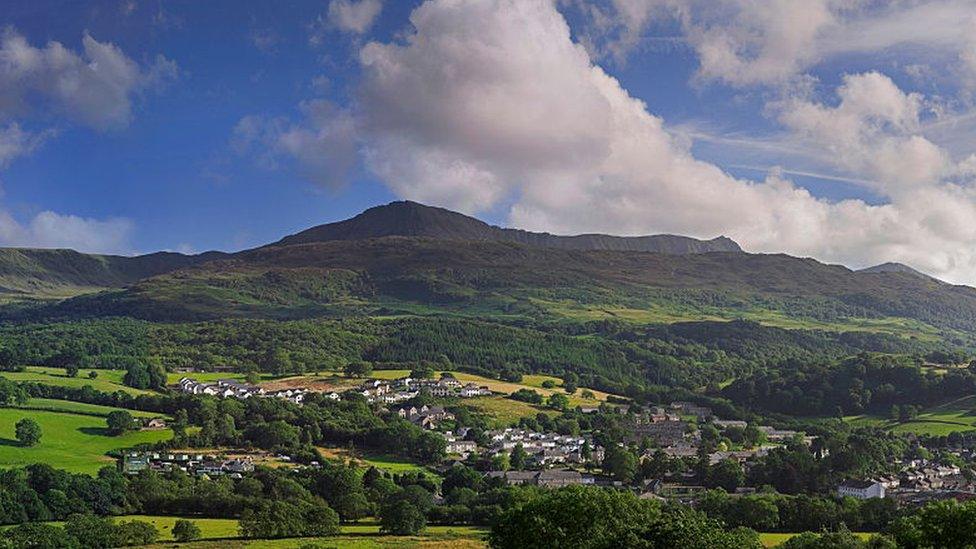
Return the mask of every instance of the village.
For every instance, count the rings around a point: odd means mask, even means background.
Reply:
[[[349,391],[423,429],[441,434],[445,442],[446,465],[469,462],[476,457],[489,461],[510,457],[516,449],[526,458],[519,461],[517,469],[484,471],[487,477],[504,479],[510,483],[555,487],[576,484],[615,485],[607,475],[592,473],[600,469],[606,452],[589,434],[569,435],[512,427],[486,431],[474,441],[468,428],[455,426],[455,414],[443,405],[427,404],[386,408],[411,401],[423,393],[436,400],[475,398],[494,394],[487,386],[462,382],[449,373],[437,379],[420,379],[407,376],[395,379],[368,379]],[[637,413],[622,405],[605,407],[625,415],[623,443],[642,449],[637,458],[642,462],[662,454],[668,459],[690,463],[701,457],[702,428],[742,441],[731,448],[723,444],[706,454],[711,467],[732,460],[745,471],[771,450],[792,441],[812,447],[817,438],[792,430],[716,417],[710,408],[681,400],[668,405],[643,408]],[[916,504],[945,497],[976,498],[976,486],[955,466],[946,466],[924,460],[893,464],[900,473],[871,478],[846,480],[836,487],[836,496],[863,499],[890,497],[902,502]],[[253,470],[253,459],[246,456],[233,460],[218,460],[215,456],[155,453],[126,455],[123,461],[123,471],[132,474],[144,469],[161,470],[179,469],[195,475],[238,475]],[[229,379],[203,383],[184,376],[175,387],[183,393],[210,395],[222,398],[279,398],[301,405],[311,391],[301,388],[269,389]],[[690,503],[707,489],[695,483],[692,472],[675,472],[645,482],[637,489],[644,497],[673,498]],[[320,394],[334,401],[342,400],[343,392],[329,390]],[[754,493],[757,488],[742,486],[735,493]],[[599,412],[599,408],[579,408],[584,415]],[[817,449],[819,457],[826,457],[827,449]]]

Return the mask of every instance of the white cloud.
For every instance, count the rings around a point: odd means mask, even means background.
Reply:
[[[835,0],[611,0],[611,10],[589,10],[589,32],[602,35],[602,51],[624,58],[639,45],[644,31],[650,26],[661,21],[677,22],[683,30],[685,40],[697,53],[700,63],[698,78],[704,81],[720,81],[733,86],[746,86],[783,83],[827,59],[846,55],[884,52],[899,47],[908,57],[927,62],[943,56],[952,63],[949,71],[971,74],[974,29],[976,25],[976,4],[971,0],[896,1]],[[976,85],[976,77],[969,84]]]
[[[878,181],[878,190],[890,195],[904,188],[938,183],[951,168],[950,156],[935,144],[919,134],[923,97],[916,93],[905,94],[888,77],[876,72],[844,76],[844,84],[836,90],[841,102],[834,108],[804,99],[790,99],[776,103],[780,121],[799,135],[805,145],[823,149],[834,164],[850,173],[864,174]]]
[[[130,220],[119,218],[101,220],[60,214],[46,210],[36,215],[25,224],[19,223],[8,211],[0,210],[0,245],[19,247],[68,248],[87,253],[99,253],[122,254],[131,252],[130,239],[134,224]]]
[[[132,103],[135,96],[147,89],[161,84],[175,77],[177,72],[176,64],[159,55],[151,66],[141,67],[113,44],[99,41],[86,34],[83,38],[83,53],[79,55],[58,42],[50,42],[42,48],[35,47],[12,28],[7,28],[0,38],[0,119],[8,119],[27,114],[35,107],[46,107],[88,126],[101,130],[119,129],[128,125],[132,117]]]
[[[331,0],[328,9],[328,20],[331,25],[343,31],[358,34],[362,34],[370,29],[382,10],[382,0]]]
[[[282,159],[296,163],[303,177],[322,186],[333,188],[343,185],[357,161],[357,141],[356,122],[349,112],[338,108],[328,101],[319,99],[304,102],[299,106],[303,116],[300,124],[293,123],[282,117],[272,118],[257,116],[248,116],[241,119],[235,127],[231,144],[238,154],[254,156],[259,164],[268,169],[276,169]]]
[[[687,140],[671,134],[663,122],[589,59],[586,49],[572,41],[569,27],[550,0],[428,0],[411,14],[414,30],[400,43],[368,43],[359,54],[363,72],[360,101],[367,163],[401,196],[475,212],[511,203],[510,222],[522,228],[570,233],[597,231],[630,234],[672,232],[704,237],[728,234],[752,251],[785,252],[858,266],[892,260],[906,262],[950,280],[976,281],[975,225],[976,197],[970,185],[942,182],[944,173],[960,173],[937,146],[917,134],[922,98],[902,92],[884,76],[874,73],[850,77],[838,91],[840,103],[832,108],[798,96],[779,106],[778,114],[787,126],[846,165],[883,178],[889,203],[871,206],[860,200],[824,201],[786,180],[777,170],[760,182],[735,178],[691,155]],[[769,75],[778,74],[778,62],[764,60],[746,69]],[[873,160],[873,154],[890,159],[892,167]],[[843,144],[853,144],[859,150],[848,153]]]
[[[29,155],[55,133],[54,131],[31,132],[23,129],[18,123],[14,122],[4,127],[0,127],[0,169],[6,168],[16,158]]]

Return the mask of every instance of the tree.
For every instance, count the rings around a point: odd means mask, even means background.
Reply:
[[[166,383],[167,377],[165,369],[159,364],[148,364],[135,362],[129,365],[123,378],[123,383],[128,386],[139,389],[154,389],[158,390],[164,388]]]
[[[201,530],[194,522],[184,519],[178,519],[173,526],[172,531],[173,536],[177,542],[184,543],[199,539],[201,535]]]
[[[493,471],[507,471],[510,467],[510,461],[509,454],[503,452],[499,452],[492,457],[491,462],[491,467]]]
[[[40,425],[34,420],[30,418],[23,418],[15,424],[15,434],[16,438],[22,445],[27,447],[34,446],[40,442],[42,434]]]
[[[538,492],[528,501],[505,512],[493,523],[489,537],[490,546],[497,549],[562,547],[574,547],[596,549],[620,547],[638,547],[647,548],[680,547],[684,549],[760,549],[761,545],[755,532],[744,530],[726,532],[719,522],[707,518],[698,512],[680,507],[663,508],[655,502],[638,499],[632,492],[608,490],[594,487],[573,486],[557,490]]]
[[[77,363],[72,363],[65,366],[65,372],[68,377],[73,378],[77,377],[79,373],[80,368]]]
[[[16,383],[11,381],[4,377],[0,377],[0,406],[19,405],[25,404],[29,398],[25,389]]]
[[[304,523],[304,528],[301,534],[307,536],[314,536],[318,537],[338,535],[340,531],[339,516],[333,509],[326,505],[322,504],[320,505],[309,505],[302,514],[302,518]]]
[[[344,371],[345,375],[349,377],[361,378],[370,376],[373,371],[373,366],[371,363],[364,361],[352,361],[345,366]]]
[[[525,388],[522,388],[510,394],[508,398],[532,404],[543,404],[543,396],[534,390]]]
[[[88,378],[93,380],[97,378],[98,377],[98,373],[96,370],[92,370],[88,372],[87,376]]]
[[[628,484],[634,477],[637,467],[637,459],[633,452],[626,448],[621,447],[617,445],[611,445],[606,449],[603,464],[603,469],[617,480]]]
[[[150,523],[143,521],[134,520],[130,521],[123,521],[114,525],[113,540],[112,547],[144,545],[150,544],[156,541],[159,535],[157,528]]]
[[[135,420],[130,412],[122,410],[116,410],[108,414],[106,420],[109,432],[116,437],[134,429],[135,424]]]
[[[266,369],[276,375],[281,375],[291,371],[293,365],[291,355],[284,350],[279,348],[270,352],[266,358]]]
[[[976,547],[976,529],[971,526],[976,523],[976,502],[971,501],[961,505],[953,500],[929,503],[914,514],[896,521],[890,527],[891,533],[899,547],[914,548]]]
[[[241,514],[239,522],[239,529],[242,537],[269,539],[300,536],[304,529],[302,522],[302,514],[296,506],[279,500],[263,500],[254,508],[245,509]]]
[[[739,462],[732,459],[726,459],[714,466],[709,468],[707,480],[707,484],[712,487],[720,487],[724,489],[728,492],[733,492],[745,482],[745,474],[742,467]]]
[[[415,535],[422,531],[426,526],[426,518],[423,512],[410,502],[405,500],[398,500],[382,508],[380,513],[381,531],[393,535]]]
[[[415,366],[411,371],[410,377],[418,379],[429,379],[433,378],[435,372],[431,364],[426,362],[422,362]]]
[[[511,453],[509,458],[511,467],[516,470],[521,470],[525,467],[528,455],[522,443],[517,443]]]
[[[223,414],[218,421],[216,428],[216,436],[221,444],[231,444],[235,441],[237,434],[234,418],[229,414]]]
[[[563,379],[563,388],[567,394],[573,394],[577,391],[578,387],[579,379],[576,373],[572,372],[568,372]]]
[[[569,406],[569,400],[567,396],[563,394],[558,393],[554,393],[548,397],[547,402],[547,407],[558,410],[566,410]]]
[[[64,528],[69,536],[84,542],[84,547],[98,549],[116,547],[116,531],[115,526],[109,518],[96,516],[92,514],[76,514],[70,516],[65,523]]]
[[[185,409],[181,408],[176,413],[173,421],[170,426],[174,434],[174,438],[182,440],[186,437],[186,430],[189,425],[188,413]]]
[[[64,528],[42,523],[25,523],[4,532],[4,539],[11,544],[9,547],[19,548],[19,547],[39,549],[73,549],[79,547],[77,540],[67,534]],[[8,547],[1,540],[0,547]]]

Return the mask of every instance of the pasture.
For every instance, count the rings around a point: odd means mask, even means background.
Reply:
[[[976,430],[976,396],[968,396],[924,409],[912,420],[905,422],[900,422],[877,416],[863,415],[846,417],[845,420],[855,425],[883,427],[899,433],[912,433],[920,435],[940,436],[947,435],[953,432],[964,432]]]
[[[129,447],[143,443],[153,443],[168,439],[173,435],[171,430],[136,431],[120,436],[110,436],[107,432],[105,418],[71,413],[11,408],[0,408],[0,467],[20,467],[35,463],[43,463],[72,472],[94,474],[102,467],[113,464],[113,459],[106,455],[110,451]],[[41,443],[33,447],[22,447],[15,438],[15,423],[26,416],[38,422],[42,431]]]
[[[150,391],[137,389],[123,385],[122,380],[125,372],[121,370],[95,370],[81,369],[76,377],[68,377],[63,369],[49,367],[31,366],[22,372],[2,372],[0,375],[16,382],[33,382],[42,384],[75,388],[81,388],[87,385],[98,391],[110,393],[117,391],[123,391],[130,394],[136,395],[149,393]],[[98,375],[95,379],[89,379],[88,374],[93,371]]]

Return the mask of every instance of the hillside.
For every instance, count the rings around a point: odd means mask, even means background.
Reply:
[[[887,262],[881,264],[861,269],[857,272],[866,273],[902,273],[942,282],[937,279],[904,264],[895,262]]]
[[[371,238],[394,236],[431,238],[455,240],[511,242],[540,247],[580,250],[636,251],[678,254],[717,252],[741,252],[741,248],[731,239],[721,236],[708,241],[675,235],[659,235],[628,237],[593,234],[563,236],[491,226],[477,219],[444,209],[406,201],[371,208],[348,220],[318,226],[284,238],[271,246],[282,246],[341,240],[361,240]]]
[[[659,237],[623,238],[601,236],[558,237],[497,228],[460,214],[405,201],[371,209],[349,220],[317,227],[267,246],[234,254],[211,253],[198,256],[159,254],[130,258],[85,255],[63,250],[4,250],[0,258],[0,279],[10,295],[77,295],[61,302],[7,306],[0,313],[7,321],[121,316],[170,321],[203,320],[230,317],[284,319],[327,317],[446,314],[541,321],[621,320],[647,324],[705,320],[747,319],[779,327],[837,331],[881,332],[930,341],[950,339],[965,345],[976,326],[976,290],[897,269],[882,268],[859,271],[781,254],[750,254],[729,243],[731,251],[687,252],[703,242],[688,238],[677,253],[573,248],[590,244],[602,247],[644,245]],[[548,243],[536,245],[516,240]]]
[[[51,249],[0,248],[0,294],[9,297],[51,297],[72,295],[97,288],[118,287],[149,277],[219,257],[224,255],[214,252],[193,256],[166,252],[130,257],[84,254],[72,250]]]
[[[226,317],[293,318],[353,315],[439,313],[546,318],[571,317],[589,318],[633,314],[645,322],[747,318],[790,327],[800,321],[812,324],[796,326],[840,330],[893,326],[893,330],[917,336],[976,327],[976,290],[901,273],[862,273],[793,256],[728,253],[672,255],[634,252],[583,251],[533,247],[512,243],[389,237],[364,240],[267,247],[142,280],[120,290],[72,299],[29,312],[30,317],[83,317],[125,315],[156,320],[194,320]]]

